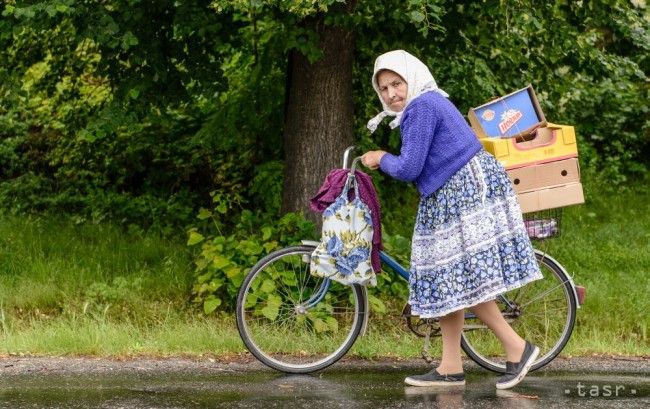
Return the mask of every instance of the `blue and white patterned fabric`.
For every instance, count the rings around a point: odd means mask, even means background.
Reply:
[[[425,318],[434,318],[493,299],[498,295],[543,277],[538,266],[530,240],[527,234],[515,193],[503,167],[494,157],[482,149],[440,188],[428,197],[421,199],[416,220],[412,245],[409,303],[413,314]]]
[[[371,253],[374,228],[369,207],[361,201],[356,180],[353,175],[349,175],[345,186],[341,194],[323,213],[323,222],[321,240],[311,257],[310,269],[312,275],[331,279],[347,285],[356,284],[376,286],[376,277],[371,264]],[[351,202],[348,198],[348,191],[353,187],[356,195]]]

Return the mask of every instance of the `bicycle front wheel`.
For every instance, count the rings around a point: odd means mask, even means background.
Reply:
[[[539,369],[553,360],[561,351],[569,340],[575,323],[577,307],[571,281],[557,261],[540,252],[536,251],[537,260],[544,278],[530,283],[520,288],[508,292],[497,298],[497,303],[505,319],[520,336],[536,345],[540,348],[540,354],[530,370]],[[461,346],[468,356],[482,367],[497,372],[505,372],[505,361],[503,347],[492,331],[477,318],[473,317],[466,320],[461,340]]]
[[[253,267],[245,279],[238,295],[236,315],[239,333],[248,350],[260,361],[271,368],[288,373],[309,373],[325,368],[340,359],[352,346],[364,325],[365,309],[365,294],[359,285],[347,286],[331,280],[315,277],[310,274],[310,258],[315,246],[295,246],[279,250],[266,256]]]

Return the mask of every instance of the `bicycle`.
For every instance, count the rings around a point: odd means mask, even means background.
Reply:
[[[370,312],[367,289],[358,285],[347,286],[331,280],[315,277],[309,273],[310,257],[319,242],[303,240],[301,244],[278,250],[261,259],[247,274],[239,291],[236,307],[237,327],[245,346],[259,361],[276,370],[288,373],[311,373],[332,365],[346,354],[359,336],[365,334]],[[497,303],[505,318],[521,336],[539,346],[540,354],[530,370],[536,370],[548,364],[560,353],[570,338],[575,322],[577,309],[583,301],[584,288],[576,286],[564,266],[544,252],[535,249],[535,254],[544,278],[498,296]],[[472,313],[467,310],[461,341],[462,350],[478,365],[495,372],[505,373],[505,358],[495,358],[501,351],[501,344],[491,331]],[[409,327],[416,335],[426,338],[425,351],[430,337],[441,335],[436,319],[421,319],[411,315],[407,303],[402,313]],[[409,271],[383,250],[380,254],[382,263],[408,282]],[[349,154],[354,147],[349,147],[344,154],[343,167],[347,169]],[[359,158],[355,158],[349,170],[353,172]]]

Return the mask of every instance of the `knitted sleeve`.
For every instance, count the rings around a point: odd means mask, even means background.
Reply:
[[[409,182],[414,181],[421,173],[431,146],[435,132],[438,119],[433,104],[424,98],[416,98],[407,108],[401,120],[400,129],[402,142],[399,156],[387,153],[380,159],[380,167],[382,171],[399,180]]]

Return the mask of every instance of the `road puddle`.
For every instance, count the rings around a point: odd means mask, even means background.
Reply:
[[[320,409],[333,407],[344,408],[410,408],[415,407],[470,408],[570,408],[574,407],[595,408],[645,408],[650,407],[650,380],[647,374],[622,374],[559,372],[540,371],[531,373],[523,382],[512,390],[497,391],[494,386],[496,375],[485,371],[473,370],[466,373],[466,387],[450,389],[410,387],[403,384],[404,377],[413,373],[398,369],[375,371],[348,370],[342,371],[334,369],[313,375],[289,376],[267,371],[191,375],[186,373],[105,374],[23,374],[0,378],[0,408],[164,408],[243,407],[247,408],[306,407]]]

